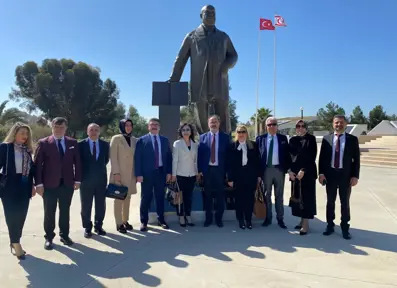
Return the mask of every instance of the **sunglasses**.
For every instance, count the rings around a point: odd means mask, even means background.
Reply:
[[[247,131],[237,131],[237,134],[243,134],[247,133]]]
[[[277,126],[277,123],[271,123],[267,124],[267,127],[276,126]]]
[[[296,128],[306,128],[305,125],[296,125]]]

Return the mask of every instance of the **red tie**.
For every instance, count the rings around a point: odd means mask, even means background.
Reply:
[[[213,134],[213,138],[211,148],[211,163],[214,164],[216,160],[215,151],[216,153],[216,136],[217,135]]]
[[[335,148],[334,164],[334,168],[338,169],[340,165],[340,136],[342,135],[335,135],[336,138],[337,136],[337,142]]]

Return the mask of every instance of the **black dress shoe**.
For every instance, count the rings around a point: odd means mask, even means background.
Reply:
[[[141,232],[147,232],[148,230],[147,225],[145,224],[141,224],[140,229]]]
[[[44,245],[44,249],[47,250],[53,250],[53,245],[52,240],[46,240]]]
[[[217,221],[216,224],[219,228],[222,228],[224,226],[222,221]]]
[[[158,224],[158,226],[163,228],[164,229],[169,229],[169,225],[164,221],[159,221]]]
[[[352,238],[351,234],[347,231],[342,231],[343,238],[346,240],[350,240]]]
[[[271,225],[271,221],[269,221],[265,220],[262,224],[263,227],[267,227]]]
[[[294,228],[294,229],[299,230],[303,227],[300,225],[296,225]]]
[[[60,240],[64,245],[69,246],[71,246],[75,243],[68,237],[61,237]]]
[[[307,235],[308,232],[306,231],[301,231],[298,233],[302,236]]]
[[[280,220],[281,221],[278,221],[279,228],[280,227],[283,229],[287,229],[287,227],[284,222],[284,221]]]
[[[105,236],[106,235],[106,231],[102,228],[96,228],[94,229],[95,233],[96,233],[101,236]]]
[[[212,221],[206,220],[204,223],[204,227],[208,227],[212,225]]]
[[[117,230],[119,233],[126,234],[127,232],[127,231],[124,225],[119,225],[118,227],[117,225]]]
[[[126,230],[131,231],[133,230],[133,226],[131,225],[127,222],[123,224]]]
[[[246,227],[244,222],[240,222],[239,225],[240,228],[244,230],[246,229]]]
[[[85,239],[86,237],[87,239],[92,237],[92,233],[91,230],[85,230],[84,235]]]
[[[326,226],[328,227],[326,229],[323,233],[324,236],[328,236],[334,233],[334,227],[330,226]]]
[[[185,221],[186,225],[190,226],[191,227],[195,226],[195,224],[191,222],[190,223],[186,217],[185,216]]]
[[[247,228],[251,230],[252,228],[252,224],[249,220],[246,224]]]

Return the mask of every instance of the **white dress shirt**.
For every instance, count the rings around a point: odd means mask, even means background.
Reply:
[[[99,140],[98,138],[95,142],[96,150],[96,156],[95,154],[96,159],[98,159],[99,153]],[[91,155],[93,154],[94,141],[89,138],[88,139]]]
[[[279,154],[278,139],[276,134],[274,135],[268,134],[267,137],[267,155],[269,155],[270,144],[271,142],[272,136],[273,138],[273,148],[272,161],[272,165],[279,165]],[[266,160],[267,162],[268,160],[268,156]]]
[[[218,160],[219,142],[219,132],[215,133],[216,134],[212,133],[211,131],[210,136],[210,153],[211,151],[212,145],[214,137],[215,134],[215,161],[214,163],[211,163],[211,157],[210,158],[209,165],[212,166],[218,166],[219,164]],[[211,153],[209,154],[211,155]]]
[[[339,165],[339,169],[343,169],[343,158],[346,140],[346,135],[344,132],[342,135],[341,133],[339,137],[340,139],[340,153]],[[331,167],[334,168],[335,158],[335,151],[338,138],[336,133],[334,133],[333,138],[332,152]]]
[[[237,150],[242,150],[242,166],[246,166],[248,161],[247,152],[247,145],[245,141],[243,142],[239,142],[239,147],[238,145]]]
[[[154,137],[156,136],[158,145],[159,153],[159,167],[162,167],[163,166],[162,157],[161,142],[160,135],[155,135],[151,133],[148,134],[150,135],[153,147],[154,152],[155,150],[155,141]]]
[[[173,154],[172,175],[177,176],[190,177],[198,175],[197,161],[198,144],[190,140],[190,151],[184,139],[180,139],[175,141],[173,145]]]

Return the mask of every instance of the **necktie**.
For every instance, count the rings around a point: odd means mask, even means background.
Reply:
[[[92,155],[94,159],[95,161],[96,159],[96,153],[97,155],[96,148],[96,143],[97,142],[93,141],[93,148]]]
[[[274,141],[274,137],[272,136],[271,135],[271,140],[269,145],[269,149],[267,162],[267,166],[270,167],[274,164],[272,164],[273,156]]]
[[[343,136],[341,135],[335,135],[336,138],[337,136],[337,140],[335,148],[334,163],[334,168],[338,169],[340,166],[340,136]]]
[[[62,158],[64,157],[64,150],[61,143],[62,139],[57,139],[58,149]]]
[[[213,134],[213,138],[211,146],[211,163],[214,164],[216,160],[216,154],[215,156],[216,150],[216,136],[217,135]]]
[[[155,154],[155,167],[156,169],[159,168],[159,147],[157,139],[157,136],[153,136],[154,138]]]

